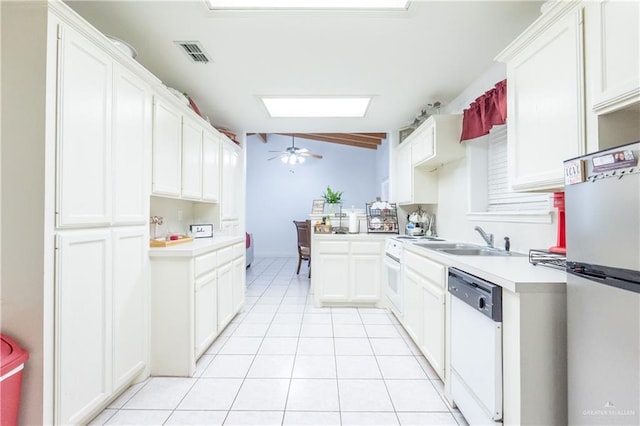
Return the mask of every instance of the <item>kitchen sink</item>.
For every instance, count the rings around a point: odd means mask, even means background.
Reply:
[[[442,248],[437,250],[449,254],[463,256],[517,256],[519,255],[514,253],[486,247],[459,247],[457,248]]]

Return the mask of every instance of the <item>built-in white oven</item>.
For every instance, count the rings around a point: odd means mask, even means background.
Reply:
[[[397,316],[401,316],[403,312],[403,305],[404,291],[402,279],[402,266],[401,262],[403,249],[402,242],[393,238],[386,239],[385,250],[385,257],[384,261],[387,286],[386,287],[386,295],[387,299],[390,303],[390,307]]]

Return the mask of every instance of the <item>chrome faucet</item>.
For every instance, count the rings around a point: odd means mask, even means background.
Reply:
[[[476,231],[480,234],[486,243],[488,247],[493,247],[494,241],[494,235],[492,234],[488,234],[479,226],[475,226],[474,229]]]

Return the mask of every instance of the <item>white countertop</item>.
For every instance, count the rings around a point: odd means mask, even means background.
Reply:
[[[349,234],[351,233],[341,234],[329,234],[317,233],[313,232],[313,238],[322,239],[346,239],[344,238],[353,239],[374,239],[383,240],[399,235],[392,233],[367,233],[365,232]]]
[[[457,268],[498,285],[513,292],[557,291],[566,292],[566,273],[561,270],[538,265],[536,266],[530,264],[527,255],[519,256],[464,256],[448,254],[414,245],[407,241],[403,246],[407,250],[426,257],[444,265]]]
[[[191,257],[200,255],[230,245],[245,241],[245,236],[217,236],[212,238],[204,238],[194,239],[192,242],[179,244],[167,247],[149,247],[149,257]]]

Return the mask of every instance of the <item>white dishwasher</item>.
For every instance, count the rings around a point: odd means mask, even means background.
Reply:
[[[471,425],[502,424],[502,297],[501,287],[462,271],[450,267],[448,277],[448,289],[451,295],[451,394],[454,401],[467,421]]]

